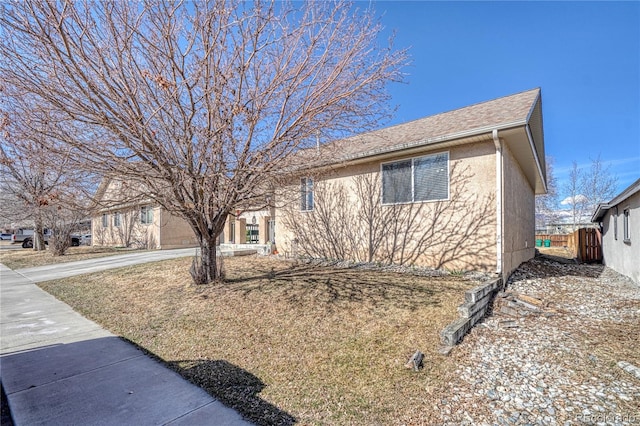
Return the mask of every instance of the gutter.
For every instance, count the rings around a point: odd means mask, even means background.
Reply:
[[[528,124],[526,120],[518,120],[513,122],[503,123],[499,125],[486,126],[464,131],[420,140],[401,144],[390,147],[379,148],[339,158],[334,158],[330,161],[317,164],[306,164],[291,168],[288,172],[297,172],[311,170],[318,170],[329,169],[335,166],[341,166],[352,165],[375,160],[384,159],[384,157],[394,157],[397,152],[406,152],[410,150],[422,151],[426,148],[433,149],[441,145],[446,146],[462,145],[468,143],[470,138],[486,139],[491,140],[490,135],[492,131],[499,130],[506,130],[521,127],[526,128]],[[323,148],[332,144],[330,143],[320,148]],[[354,136],[346,140],[358,137]]]
[[[493,142],[496,147],[496,273],[502,274],[502,178],[502,144],[498,135],[498,129],[493,129],[492,135],[493,137]]]
[[[527,136],[530,146],[532,152],[535,160],[538,171],[538,173],[541,178],[544,190],[544,193],[547,193],[548,191],[546,179],[542,178],[546,175],[542,173],[542,169],[538,155],[536,150],[534,141],[531,133],[529,124],[527,123],[525,127]]]
[[[498,128],[492,130],[493,141],[496,148],[496,260],[496,274],[502,274],[503,258],[502,259],[503,250],[503,223],[502,219],[503,215],[503,208],[502,197],[503,193],[502,189],[503,185],[503,167],[502,146],[498,134]]]
[[[503,130],[525,126],[528,124],[526,120],[519,120],[509,123],[505,123],[498,126],[487,126],[450,134],[445,135],[402,144],[390,148],[381,148],[368,151],[345,158],[345,161],[353,160],[366,157],[371,157],[382,154],[388,154],[416,147],[424,147],[438,144],[439,143],[453,141],[466,138],[483,135],[492,131]]]

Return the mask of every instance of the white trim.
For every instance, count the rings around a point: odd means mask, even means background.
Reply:
[[[630,215],[631,211],[631,210],[630,206],[627,206],[627,207],[623,209],[623,239],[622,239],[624,243],[631,243]]]
[[[502,251],[503,249],[503,223],[502,219],[503,215],[503,211],[502,194],[503,194],[502,187],[503,176],[502,171],[502,163],[503,159],[502,152],[502,145],[498,135],[498,129],[493,129],[492,135],[496,149],[496,256],[496,271],[498,274],[502,273],[503,265]]]
[[[315,179],[309,176],[300,178],[300,187],[301,191],[300,196],[301,197],[299,207],[299,211],[303,213],[310,212],[314,211],[315,207]],[[311,208],[308,208],[307,197],[309,189],[309,180],[311,180]],[[304,198],[304,203],[306,208],[302,210],[302,205],[301,207],[303,196]],[[304,195],[302,192],[302,184],[303,186],[302,180],[304,180]]]
[[[544,178],[545,174],[543,174],[542,169],[537,152],[535,148],[535,144],[531,133],[529,123],[525,127],[526,132],[527,136],[536,164],[538,172],[542,182],[545,193],[549,192],[548,191],[546,179]],[[535,183],[534,188],[535,190]]]
[[[379,167],[381,183],[381,199],[380,201],[382,206],[398,205],[420,203],[440,202],[445,201],[450,201],[451,196],[450,179],[450,150],[446,150],[410,157],[403,157],[395,159],[392,161],[381,162]],[[441,155],[446,153],[447,157],[447,198],[430,200],[415,200],[414,166],[414,160],[434,156]],[[387,164],[392,164],[405,161],[411,161],[411,201],[390,203],[384,203],[384,183],[382,182],[383,178],[383,166]]]

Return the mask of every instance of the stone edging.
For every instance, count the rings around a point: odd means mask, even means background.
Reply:
[[[499,278],[490,282],[474,288],[465,292],[465,303],[459,306],[458,310],[460,317],[446,327],[441,333],[441,340],[444,345],[449,346],[455,346],[473,326],[484,317],[495,295],[503,287],[503,279]]]

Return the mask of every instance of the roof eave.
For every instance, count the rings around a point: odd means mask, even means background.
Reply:
[[[602,203],[597,206],[596,210],[592,216],[591,218],[591,222],[594,223],[599,223],[611,207],[611,205]]]

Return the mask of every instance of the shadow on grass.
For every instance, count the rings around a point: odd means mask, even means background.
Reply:
[[[237,278],[231,277],[219,286],[221,290],[239,292],[245,295],[256,293],[275,295],[295,305],[313,304],[316,309],[319,305],[326,309],[342,303],[356,303],[361,306],[378,307],[391,307],[414,310],[425,305],[440,306],[442,293],[449,292],[459,292],[471,286],[461,278],[449,276],[439,277],[428,277],[388,272],[353,269],[340,269],[311,265],[297,265],[283,270],[272,270],[266,273],[258,271]]]
[[[258,395],[266,386],[260,379],[247,371],[224,360],[186,360],[167,362],[169,366],[191,382],[197,385],[226,405],[235,409],[245,418],[258,425],[294,425],[297,419],[272,404],[261,399]]]

